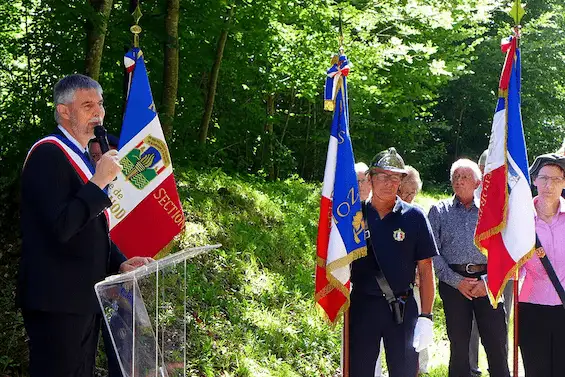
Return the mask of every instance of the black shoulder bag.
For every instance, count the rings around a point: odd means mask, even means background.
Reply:
[[[365,203],[362,203],[363,216],[365,220],[366,227],[365,232],[365,237],[367,248],[372,251],[376,261],[377,266],[376,277],[377,282],[388,303],[393,316],[393,319],[396,324],[402,324],[404,319],[405,300],[401,297],[396,297],[381,268],[372,242],[366,214],[367,212]]]

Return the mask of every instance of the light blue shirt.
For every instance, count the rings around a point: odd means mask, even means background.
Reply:
[[[434,258],[434,268],[439,280],[444,282],[456,288],[463,279],[463,276],[453,271],[448,264],[487,264],[487,259],[474,244],[474,233],[478,218],[478,209],[475,204],[471,204],[470,208],[466,208],[455,196],[451,198],[443,200],[431,207],[428,216],[435,238],[439,251],[439,255]]]

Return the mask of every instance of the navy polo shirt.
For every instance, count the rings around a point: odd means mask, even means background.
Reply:
[[[370,203],[366,203],[366,218],[374,251],[378,258],[380,267],[395,294],[399,294],[410,290],[415,278],[415,271],[418,261],[436,256],[438,252],[432,231],[428,220],[421,209],[402,201],[398,196],[393,210],[382,219]],[[383,295],[376,280],[377,263],[373,251],[368,248],[366,257],[358,259],[352,263],[352,271],[351,280],[355,291],[373,295]]]

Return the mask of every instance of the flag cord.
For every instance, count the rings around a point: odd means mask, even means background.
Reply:
[[[521,25],[515,25],[513,28],[513,32],[516,39],[516,48],[518,48],[520,47],[521,33]]]

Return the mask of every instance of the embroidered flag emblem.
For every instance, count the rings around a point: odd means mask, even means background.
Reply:
[[[403,241],[405,238],[405,232],[401,229],[400,228],[393,232],[393,238],[397,241]]]
[[[161,172],[170,165],[170,159],[166,144],[161,140],[149,135],[124,157],[120,161],[123,167],[122,172],[127,180],[135,187],[140,190],[146,186]]]

